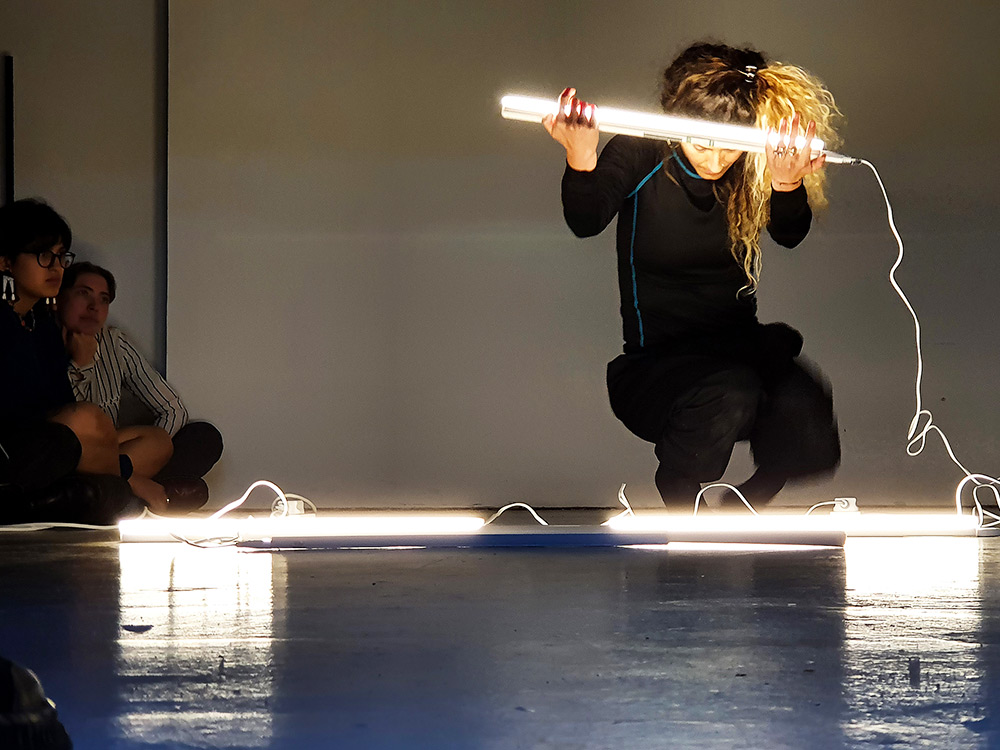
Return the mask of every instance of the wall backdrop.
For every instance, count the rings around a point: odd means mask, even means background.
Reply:
[[[165,362],[165,236],[162,117],[157,61],[160,52],[159,19],[165,0],[86,0],[77,3],[58,0],[3,0],[0,4],[0,50],[13,54],[15,73],[15,198],[42,197],[66,217],[74,233],[74,247],[79,260],[89,260],[110,268],[119,280],[119,293],[111,311],[111,323],[123,326],[146,356],[160,368]]]
[[[567,84],[598,104],[654,109],[659,72],[686,43],[706,36],[754,46],[821,76],[847,116],[844,151],[871,159],[883,173],[908,251],[899,277],[922,319],[925,350],[924,400],[970,470],[999,473],[996,316],[998,179],[993,165],[1000,52],[995,42],[1000,12],[988,3],[882,2],[795,3],[787,2],[493,2],[266,2],[170,2],[168,373],[196,416],[214,420],[226,435],[227,455],[210,477],[219,504],[261,477],[329,506],[494,506],[517,499],[538,506],[611,506],[622,481],[636,505],[657,506],[652,448],[627,433],[607,407],[603,369],[621,347],[612,231],[581,242],[563,224],[559,195],[563,153],[540,128],[501,120],[497,100],[506,91],[555,96]],[[831,166],[831,206],[795,252],[767,244],[759,300],[762,321],[784,320],[804,333],[807,352],[833,383],[844,448],[843,466],[832,480],[786,488],[780,502],[798,506],[846,494],[868,503],[947,504],[960,477],[934,438],[921,458],[906,456],[906,433],[914,408],[915,361],[911,319],[886,280],[896,252],[877,185],[866,168]],[[739,454],[727,478],[740,481],[749,471],[747,457]]]

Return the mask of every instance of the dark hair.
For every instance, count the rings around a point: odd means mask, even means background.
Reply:
[[[46,203],[38,199],[21,199],[0,207],[0,256],[5,257],[12,261],[22,253],[38,254],[61,244],[65,250],[69,250],[72,242],[72,233],[65,219]]]
[[[704,40],[689,46],[665,69],[661,82],[661,104],[666,112],[681,116],[752,126],[764,129],[777,127],[781,120],[799,114],[803,123],[816,122],[816,136],[824,140],[829,148],[839,141],[831,122],[840,116],[833,97],[819,80],[799,67],[775,61],[768,62],[762,53],[752,48],[739,48]],[[748,282],[744,290],[755,291],[761,268],[760,235],[769,220],[771,185],[770,174],[764,154],[747,152],[733,162],[722,179],[713,186],[719,201],[725,205],[732,254],[745,272]],[[813,211],[826,205],[823,171],[803,177]]]
[[[116,294],[116,281],[114,275],[108,270],[95,264],[86,262],[74,263],[65,270],[62,280],[60,291],[65,291],[72,288],[80,275],[88,273],[98,275],[104,278],[107,283],[110,299],[110,301],[114,301]]]
[[[736,48],[723,44],[708,42],[699,42],[688,47],[664,70],[661,86],[661,105],[666,113],[745,125],[754,125],[757,119],[759,91],[765,84],[755,73],[768,65],[762,53],[751,48]]]

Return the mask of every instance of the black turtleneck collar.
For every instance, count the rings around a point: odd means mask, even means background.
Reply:
[[[684,190],[692,204],[704,211],[710,210],[716,202],[715,192],[714,188],[717,181],[705,179],[691,175],[697,172],[686,158],[681,148],[677,147],[672,150],[667,162],[670,172]]]

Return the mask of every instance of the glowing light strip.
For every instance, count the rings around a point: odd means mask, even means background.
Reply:
[[[316,517],[312,515],[271,517],[167,518],[145,518],[120,521],[119,528],[121,542],[167,542],[208,540],[230,540],[234,542],[282,537],[308,538],[315,537],[391,537],[408,540],[425,535],[442,535],[465,534],[476,531],[483,526],[483,519],[469,516],[364,515]]]
[[[641,544],[697,543],[712,544],[763,544],[829,546],[842,546],[846,538],[841,531],[826,529],[726,529],[704,524],[700,528],[640,529],[613,529],[608,526],[483,526],[482,519],[470,517],[417,516],[389,517],[375,515],[355,518],[306,516],[265,518],[174,519],[148,518],[124,521],[119,524],[122,542],[210,542],[259,548],[357,548],[413,546],[433,547],[608,547]]]
[[[704,553],[709,552],[724,552],[728,554],[745,552],[760,553],[773,553],[802,552],[815,551],[821,547],[817,545],[793,544],[771,544],[734,542],[730,543],[688,542],[672,542],[668,544],[647,544],[627,545],[628,549],[644,550],[654,552],[668,551],[673,553],[684,552]]]
[[[708,147],[730,148],[761,153],[765,150],[767,135],[765,131],[752,127],[605,107],[596,108],[598,129],[602,132],[629,135],[651,139],[684,142]],[[501,113],[504,118],[513,120],[540,123],[544,116],[557,114],[558,101],[517,95],[506,95],[501,98]],[[860,160],[830,151],[826,151],[822,140],[814,137],[811,146],[814,157],[825,152],[828,163],[858,164]],[[796,148],[803,149],[806,144],[804,136],[796,138]]]
[[[977,536],[979,523],[976,516],[950,513],[932,514],[905,514],[862,512],[833,512],[829,514],[789,515],[785,514],[685,516],[651,513],[632,516],[619,516],[608,521],[609,527],[625,531],[662,531],[668,533],[690,533],[702,530],[740,532],[748,534],[769,531],[790,533],[808,531],[842,531],[848,537],[947,536]]]

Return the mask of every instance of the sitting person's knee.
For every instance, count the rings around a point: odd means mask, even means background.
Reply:
[[[171,437],[167,431],[160,427],[151,425],[136,425],[119,429],[117,433],[120,444],[125,444],[134,440],[140,440],[149,447],[165,451],[171,455],[173,451],[173,443]]]
[[[189,422],[183,429],[192,436],[190,437],[198,443],[200,448],[205,454],[214,456],[216,460],[221,456],[223,449],[223,439],[221,433],[216,426],[208,422],[201,421]]]
[[[116,428],[110,417],[99,407],[94,404],[86,402],[79,402],[62,408],[52,417],[51,421],[62,424],[70,428],[79,439],[84,440],[110,441],[116,439]]]
[[[174,451],[174,447],[172,439],[169,433],[161,427],[149,426],[150,434],[150,440],[156,445],[156,450],[162,454],[164,464],[172,457]]]
[[[213,425],[207,422],[189,422],[173,436],[174,453],[172,459],[163,469],[159,478],[204,477],[218,461],[223,451],[223,439],[219,430]]]
[[[154,450],[161,456],[164,463],[172,457],[174,451],[174,447],[172,439],[169,433],[161,427],[153,426],[144,426],[140,428],[142,437],[149,442],[150,447]]]
[[[120,429],[117,434],[119,451],[128,457],[135,474],[145,478],[153,477],[167,464],[173,454],[174,448],[170,435],[162,428],[148,425],[132,426]]]

